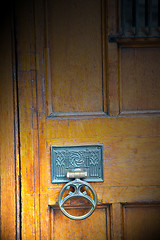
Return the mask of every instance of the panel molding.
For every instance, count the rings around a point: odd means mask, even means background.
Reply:
[[[120,103],[119,101],[120,107],[120,116],[137,115],[154,115],[160,113],[160,106],[159,102],[160,96],[159,91],[160,87],[158,79],[159,70],[158,65],[159,55],[158,55],[160,48],[150,47],[146,47],[146,49],[144,44],[144,47],[135,47],[131,46],[127,48],[120,47],[119,55],[120,67],[119,81],[120,89],[119,87],[120,95]]]
[[[149,47],[147,48],[152,47],[160,47],[160,39],[155,38],[151,37],[152,38],[140,38],[136,39],[138,38],[128,39],[119,39],[118,38],[117,43],[120,48],[122,47],[125,48],[125,47],[127,48],[129,47],[134,48],[134,47],[138,48]]]
[[[46,84],[45,88],[46,98],[46,112],[47,116],[51,116],[53,112],[53,107],[51,99],[52,94],[51,87],[51,77],[50,60],[50,56],[49,49],[47,46],[44,50],[44,56],[45,72]],[[45,34],[47,34],[46,32]]]
[[[108,103],[107,90],[107,86],[106,65],[106,0],[101,0],[101,51],[102,71],[102,77],[101,81],[102,87],[102,91],[101,95],[102,97],[102,101],[101,105],[102,111],[90,111],[82,112],[84,111],[66,112],[58,112],[54,110],[54,107],[52,99],[53,98],[52,85],[54,81],[52,78],[51,73],[51,50],[49,45],[48,28],[48,0],[46,0],[45,13],[45,21],[44,19],[45,25],[45,43],[44,54],[46,86],[45,85],[46,105],[46,117],[49,118],[70,118],[79,117],[77,118],[86,117],[92,117],[107,116],[107,108]]]
[[[121,240],[123,235],[122,222],[123,221],[122,218],[122,204],[120,203],[113,203],[111,206],[111,225],[112,239],[115,240]]]
[[[91,117],[106,117],[107,115],[107,113],[103,112],[70,112],[64,113],[66,112],[62,113],[58,112],[53,112],[55,113],[51,113],[47,118],[73,118],[78,117],[76,118]]]
[[[106,59],[107,69],[107,85],[108,105],[108,115],[111,116],[118,116],[119,112],[119,71],[118,67],[119,61],[119,51],[118,44],[116,43],[112,43],[108,42],[106,42],[107,48],[107,55]],[[107,1],[107,34],[108,36],[114,32],[116,32],[118,27],[118,21],[117,10],[119,10],[119,1],[115,0],[111,0],[113,1]]]
[[[139,111],[141,110],[137,111],[121,111],[119,115],[120,116],[128,116],[132,115],[130,116],[135,115],[157,115],[158,114],[159,115],[160,114],[160,110],[145,110]]]
[[[155,203],[157,202],[150,203],[144,202],[145,203],[140,203],[122,204],[123,214],[123,231],[124,239],[131,239],[131,237],[136,240],[147,239],[152,239],[156,240],[159,239],[160,235],[160,231],[159,227],[160,221],[160,202]]]
[[[58,239],[55,237],[59,235],[60,239],[70,239],[73,233],[75,239],[82,239],[85,235],[85,239],[88,240],[93,238],[99,240],[111,240],[111,214],[110,212],[111,204],[99,204],[96,208],[95,213],[93,213],[90,217],[83,220],[84,221],[79,221],[71,220],[62,214],[57,204],[53,205],[51,205],[49,210],[50,214],[50,227],[51,239]],[[78,205],[76,206],[67,206],[65,209],[72,211],[80,211],[84,208],[85,209],[89,207],[87,206]],[[72,225],[71,229],[68,228],[68,224],[72,224]],[[64,222],[61,226],[60,222]],[[81,229],[81,231],[77,231],[77,229]],[[73,228],[74,230],[75,231],[71,232]],[[56,224],[57,222],[58,220],[59,224]]]

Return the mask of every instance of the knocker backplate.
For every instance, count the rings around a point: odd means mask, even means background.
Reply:
[[[56,183],[69,182],[70,180],[66,178],[67,172],[75,171],[79,169],[83,171],[87,171],[87,178],[85,178],[85,181],[90,182],[103,182],[104,180],[103,167],[103,145],[81,145],[77,146],[51,146],[51,165],[52,183]]]

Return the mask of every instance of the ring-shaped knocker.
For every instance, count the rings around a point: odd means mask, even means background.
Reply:
[[[96,207],[97,203],[97,195],[95,191],[92,186],[88,183],[79,179],[76,179],[66,184],[61,190],[59,194],[58,201],[58,202],[60,209],[64,215],[71,219],[76,220],[82,220],[90,216],[94,211]],[[79,216],[75,216],[68,213],[63,207],[66,202],[67,201],[72,198],[76,198],[77,197],[81,197],[88,200],[92,207],[91,207],[90,211],[83,215]],[[84,186],[87,187],[92,192],[93,198],[92,198],[88,195],[87,194],[85,190],[85,192],[81,192],[81,188]],[[66,197],[62,199],[63,194],[65,190],[69,188],[69,187],[73,187],[74,188],[74,192],[69,192],[69,193]]]

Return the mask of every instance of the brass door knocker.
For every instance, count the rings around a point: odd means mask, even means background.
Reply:
[[[97,203],[97,195],[95,191],[92,186],[88,183],[78,178],[77,178],[76,179],[66,184],[61,190],[59,194],[58,201],[58,202],[60,209],[64,215],[71,219],[78,220],[82,220],[90,216],[94,211],[96,207]],[[64,205],[69,199],[74,198],[78,198],[76,197],[81,197],[87,200],[91,205],[92,206],[90,210],[85,214],[81,216],[74,216],[70,214],[64,209]],[[74,174],[78,177],[78,176],[81,177],[87,173],[80,171],[77,172],[73,173],[74,172],[68,173],[67,174],[68,176],[72,175],[73,176]],[[83,192],[81,191],[82,187],[86,187],[85,188],[90,190],[92,194],[93,198],[92,198],[88,195],[86,191]],[[73,187],[74,191],[70,191],[67,196],[63,198],[63,193],[64,193],[66,189],[70,190],[70,187]]]

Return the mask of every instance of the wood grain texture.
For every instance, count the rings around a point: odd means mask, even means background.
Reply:
[[[38,157],[39,161],[37,163],[37,177],[39,177],[38,187],[39,189],[39,222],[37,220],[37,227],[39,223],[39,228],[40,239],[50,239],[50,214],[48,205],[47,182],[47,171],[46,150],[46,130],[45,125],[46,113],[48,112],[46,108],[46,96],[47,92],[45,92],[45,87],[47,84],[45,77],[45,65],[46,63],[44,59],[45,51],[47,46],[46,39],[46,31],[45,27],[46,27],[44,19],[45,19],[45,11],[46,5],[45,7],[46,2],[42,0],[35,0],[35,26],[36,24],[35,33],[36,37],[35,41],[36,55],[36,75],[37,79],[36,84],[37,109],[37,113],[38,143]]]
[[[160,205],[153,204],[147,205],[125,205],[123,206],[124,214],[124,235],[125,239],[134,240],[134,239],[138,240],[143,239],[150,240],[148,239],[158,240],[160,237],[160,231],[159,227],[160,223]]]
[[[159,116],[146,117],[140,116],[142,117],[133,117],[105,118],[86,118],[80,119],[82,118],[76,119],[57,119],[55,120],[51,119],[47,119],[46,123],[47,131],[47,140],[54,139],[58,141],[59,138],[63,139],[68,138],[75,139],[79,138],[79,139],[88,137],[88,139],[93,138],[99,140],[99,138],[122,137],[126,138],[135,137],[143,137],[156,136],[158,137],[160,133]],[[81,131],[78,130],[81,128]],[[65,129],[65,134],[64,132]]]
[[[111,232],[112,238],[114,240],[121,240],[123,235],[122,230],[122,207],[120,203],[114,203],[113,205],[112,203],[111,210],[112,208],[111,213],[111,231],[112,233]]]
[[[37,67],[35,59],[35,40],[34,11],[34,1],[24,1],[22,2],[16,2],[15,8],[16,28],[17,50],[17,63],[18,85],[19,112],[20,130],[20,139],[21,145],[20,149],[21,165],[21,183],[22,187],[21,191],[22,217],[21,227],[22,235],[22,239],[33,239],[35,238],[40,239],[40,203],[39,194],[40,190],[39,169],[39,151],[38,147],[39,141],[38,137],[39,135],[38,129],[37,112],[37,90],[36,69]]]
[[[160,52],[160,48],[152,48],[154,47],[146,48],[121,48],[121,81],[120,85],[121,111],[124,112],[130,112],[130,115],[133,111],[142,113],[145,111],[149,113],[155,112],[160,110],[160,87],[159,78]]]
[[[48,167],[50,164],[50,145],[61,145],[92,144],[99,143],[103,144],[104,150],[104,167],[105,181],[103,184],[99,183],[99,186],[106,184],[106,186],[138,186],[155,185],[160,184],[159,173],[160,168],[159,161],[159,151],[160,137],[139,137],[127,138],[121,139],[120,137],[110,138],[105,138],[98,139],[85,137],[87,138],[80,139],[82,138],[68,139],[58,139],[58,141],[51,141],[48,151]],[[53,187],[55,186],[50,183],[51,175],[51,171],[50,166],[48,169],[48,186]]]
[[[64,1],[51,1],[47,0],[47,30],[48,28],[47,37],[48,35],[49,60],[51,75],[50,93],[51,99],[52,111],[56,113],[71,112],[103,112],[103,94],[102,83],[103,81],[102,76],[103,72],[102,65],[102,27],[101,20],[102,16],[101,9],[101,0],[93,1],[88,0],[84,2],[80,1],[78,2],[74,0],[68,2]]]
[[[0,183],[1,184],[0,191],[0,207],[1,211],[0,218],[0,239],[16,239],[17,230],[16,229],[17,225],[16,216],[16,187],[15,183],[16,173],[15,166],[16,168],[15,143],[15,133],[14,126],[15,128],[14,115],[14,72],[12,66],[14,61],[13,57],[14,45],[12,37],[12,19],[11,8],[4,5],[3,9],[4,13],[0,15],[1,24],[0,27],[1,36],[0,43],[0,100],[0,163],[0,168],[1,172]]]
[[[118,47],[117,43],[109,43],[107,40],[107,60],[106,58],[107,64],[107,85],[108,89],[107,93],[108,97],[108,115],[111,116],[117,116],[119,113],[119,89],[118,70],[119,72],[118,65],[118,60],[119,62],[118,55]],[[107,1],[107,36],[111,35],[109,34],[113,34],[118,31],[117,30],[118,19],[117,14],[118,1],[114,0],[112,1]]]
[[[67,218],[63,215],[59,209],[55,209],[52,214],[54,214],[53,219],[54,223],[53,230],[53,234],[52,239],[63,239],[63,238],[67,240],[72,239],[78,240],[81,239],[92,240],[90,239],[101,240],[107,240],[108,238],[106,233],[107,231],[107,221],[110,221],[110,219],[107,219],[107,211],[109,211],[108,207],[105,208],[96,209],[92,216],[80,222],[81,221],[75,221]],[[70,213],[75,215],[76,213],[82,214],[83,209],[72,209],[71,208]],[[95,214],[96,216],[96,222],[95,219]],[[58,227],[56,226],[59,225]]]
[[[124,211],[122,207],[125,202],[141,204],[143,203],[160,202],[160,181],[159,177],[160,167],[159,159],[160,155],[160,121],[158,115],[152,116],[116,117],[119,113],[119,93],[118,45],[106,44],[107,82],[107,89],[104,98],[108,96],[109,114],[115,117],[106,117],[106,115],[85,115],[65,117],[61,116],[55,118],[46,118],[48,112],[55,111],[54,106],[61,111],[93,111],[102,112],[102,103],[103,99],[98,92],[99,100],[95,104],[95,99],[90,98],[90,93],[96,96],[97,84],[100,75],[102,82],[102,55],[99,44],[104,44],[106,38],[100,34],[100,25],[104,29],[105,23],[108,28],[108,33],[116,29],[116,24],[117,1],[102,1],[102,6],[107,8],[108,15],[105,16],[105,9],[101,17],[101,2],[97,1],[71,1],[72,6],[65,3],[60,13],[51,7],[61,4],[57,1],[50,1],[45,5],[46,1],[27,1],[17,7],[16,17],[17,21],[16,29],[18,49],[18,78],[20,125],[22,177],[22,239],[92,239],[93,235],[95,239],[120,239],[132,233],[132,228],[127,229],[127,224],[123,217]],[[51,184],[51,163],[50,150],[52,145],[65,145],[98,144],[103,144],[104,150],[104,165],[105,179],[103,183],[92,183],[98,195],[98,208],[91,217],[83,221],[72,221],[63,216],[57,207],[58,195],[63,184]],[[86,65],[89,73],[96,61],[101,64],[93,72],[99,71],[99,74],[91,78],[89,74],[85,76],[88,82],[83,85],[82,77]],[[55,78],[54,73],[54,62],[62,78],[61,82],[57,80],[54,86],[49,85],[49,79],[54,82]],[[87,35],[87,28],[91,26],[92,15],[95,29],[88,29],[95,37],[92,43],[92,37]],[[76,63],[75,69],[74,60],[78,53],[82,59],[82,67]],[[56,51],[60,51],[60,55],[50,49],[59,41],[62,49],[57,48]],[[81,86],[85,87],[83,94],[85,100],[83,105],[79,90]],[[157,216],[154,211],[150,210],[149,216],[156,221]],[[79,31],[84,36],[86,32],[87,41],[81,41],[81,35],[79,39]],[[135,216],[143,216],[142,212],[135,209]],[[53,109],[47,107],[49,100],[53,103]],[[72,11],[71,15],[65,10],[70,6]],[[80,81],[73,82],[69,79],[75,79],[75,75]],[[62,13],[67,20],[63,26],[63,21]],[[80,2],[84,8],[76,9]],[[101,18],[105,21],[105,17],[108,22],[101,24]],[[59,59],[63,56],[70,60]],[[48,67],[48,58],[52,67]],[[63,97],[65,91],[69,97]],[[48,206],[54,204],[54,210]],[[127,208],[127,217],[131,215]],[[57,39],[52,35],[57,32]],[[49,35],[47,41],[46,37],[47,30]],[[87,83],[91,92],[88,93]],[[103,54],[103,64],[105,64],[105,59]],[[89,22],[83,27],[88,18]],[[83,19],[77,17],[85,15]],[[50,90],[52,99],[49,99]],[[76,208],[70,211],[77,212]],[[58,23],[63,27],[58,28]],[[102,37],[103,41],[96,38]],[[49,29],[45,29],[48,23]],[[54,10],[55,16],[51,15]],[[79,208],[78,212],[84,211]],[[73,93],[75,88],[77,94]],[[50,39],[55,41],[47,42]],[[48,12],[48,16],[43,16]],[[74,26],[78,24],[78,29]],[[77,48],[80,44],[81,49]],[[105,207],[109,204],[110,208]],[[82,108],[78,109],[80,104]],[[58,22],[54,22],[57,18]]]
[[[119,187],[113,186],[109,187],[105,186],[103,187],[92,183],[92,185],[96,191],[97,192],[98,202],[99,205],[106,203],[122,203],[126,202],[130,203],[137,202],[149,202],[147,203],[154,202],[159,202],[160,194],[160,187],[158,186],[131,187],[125,186],[127,187]],[[51,205],[57,205],[58,203],[58,195],[63,185],[59,184],[59,186],[58,186],[53,189],[48,189],[48,204]]]

